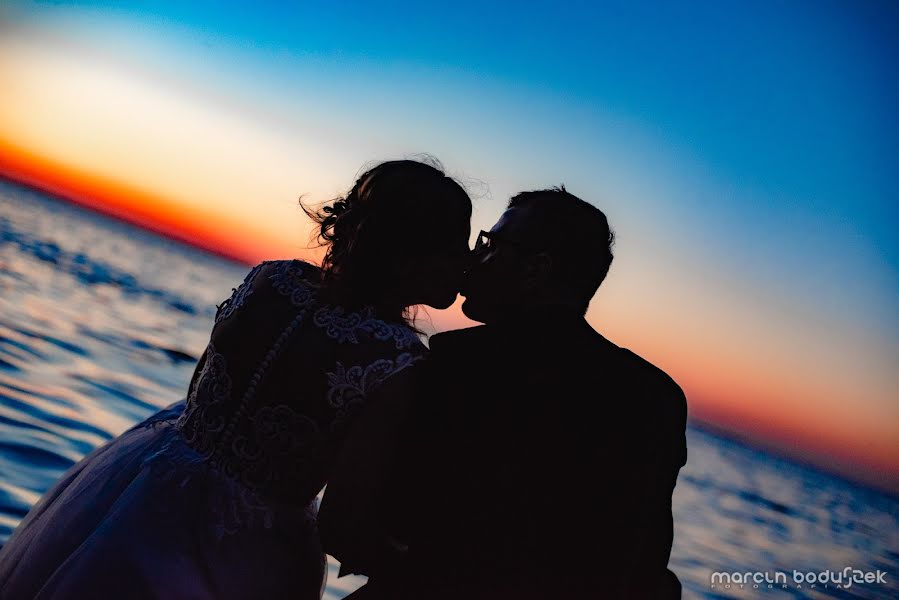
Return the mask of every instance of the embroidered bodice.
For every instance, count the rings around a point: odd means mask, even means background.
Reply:
[[[401,373],[424,356],[425,347],[409,326],[381,321],[370,307],[352,312],[320,301],[317,292],[320,273],[317,267],[299,260],[265,262],[253,268],[231,297],[219,307],[209,343],[191,382],[186,409],[177,424],[185,441],[215,467],[265,498],[301,503],[310,501],[325,484],[330,463],[354,414],[383,383]]]

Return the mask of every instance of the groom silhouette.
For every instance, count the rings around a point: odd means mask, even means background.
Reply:
[[[352,598],[502,599],[613,598],[680,598],[680,583],[667,566],[673,540],[671,497],[680,467],[686,463],[686,400],[680,387],[665,373],[632,352],[610,342],[587,323],[583,315],[611,265],[613,236],[603,212],[561,188],[516,194],[493,229],[479,235],[462,294],[464,314],[485,325],[435,335],[430,340],[431,354],[421,373],[423,393],[404,432],[387,499],[382,497],[379,518],[402,557],[377,570]]]

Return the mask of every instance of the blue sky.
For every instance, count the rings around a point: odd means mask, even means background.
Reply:
[[[899,267],[899,253],[892,233],[899,213],[897,175],[899,80],[896,67],[899,33],[899,6],[890,2],[709,2],[452,3],[303,3],[302,7],[286,7],[286,3],[156,2],[61,3],[117,12],[156,25],[191,30],[207,43],[266,56],[275,76],[293,63],[343,65],[347,70],[411,73],[456,83],[506,90],[506,101],[554,113],[553,125],[582,132],[582,144],[601,134],[602,119],[625,122],[672,155],[683,154],[701,165],[702,176],[741,193],[713,199],[690,193],[678,199],[685,209],[732,222],[752,221],[760,232],[790,223],[799,237],[809,236],[808,229],[831,230],[871,245],[868,258],[882,260],[894,274]],[[804,241],[826,252],[829,235],[813,235]],[[752,248],[775,260],[776,250]],[[590,161],[576,152],[565,160]]]

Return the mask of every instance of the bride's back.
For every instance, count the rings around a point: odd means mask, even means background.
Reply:
[[[323,487],[331,459],[353,414],[364,404],[367,394],[423,356],[425,349],[415,332],[403,323],[389,323],[378,318],[369,306],[351,312],[322,299],[320,270],[309,263],[285,260],[262,263],[253,269],[243,283],[219,309],[209,343],[190,385],[187,408],[178,423],[185,441],[219,469],[269,500],[306,503]]]

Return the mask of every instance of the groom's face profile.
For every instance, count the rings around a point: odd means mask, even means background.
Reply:
[[[462,308],[464,314],[471,319],[484,323],[495,322],[522,304],[533,287],[533,282],[529,275],[528,261],[540,244],[538,226],[531,217],[527,207],[514,207],[506,210],[490,231],[482,249],[475,252],[470,269],[467,273],[461,292],[465,299]]]

